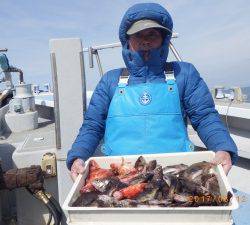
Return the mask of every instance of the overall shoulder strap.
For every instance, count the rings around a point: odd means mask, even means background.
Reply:
[[[128,69],[126,68],[122,68],[121,76],[129,76]]]
[[[173,62],[166,62],[165,67],[165,75],[166,81],[169,80],[175,80],[174,73]]]
[[[127,68],[123,68],[120,76],[118,85],[120,86],[124,86],[125,84],[125,87],[128,83],[129,78],[129,74]]]

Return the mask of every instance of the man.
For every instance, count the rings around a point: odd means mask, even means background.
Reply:
[[[193,145],[188,138],[186,127],[187,116],[207,148],[216,152],[214,163],[221,164],[227,174],[237,157],[237,148],[227,130],[221,122],[218,113],[215,109],[212,97],[205,83],[192,64],[184,62],[176,62],[166,63],[173,26],[172,20],[168,12],[160,4],[148,3],[133,5],[125,14],[120,25],[119,35],[122,46],[123,59],[128,70],[118,69],[107,72],[102,78],[95,90],[86,113],[84,122],[74,143],[68,154],[67,165],[74,180],[79,173],[84,172],[84,161],[91,157],[104,135],[104,146],[103,151],[105,155],[122,155],[189,151],[193,151]]]

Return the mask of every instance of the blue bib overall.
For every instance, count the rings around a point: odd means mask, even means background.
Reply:
[[[121,155],[144,154],[164,153],[175,152],[183,152],[192,151],[194,147],[188,138],[187,131],[182,115],[177,85],[174,76],[173,71],[166,73],[166,80],[162,83],[144,83],[132,85],[128,85],[129,76],[121,76],[110,105],[106,122],[106,126],[104,140],[104,146],[103,150],[105,155]]]

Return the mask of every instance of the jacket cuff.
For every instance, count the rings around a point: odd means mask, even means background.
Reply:
[[[66,164],[68,169],[71,170],[71,167],[74,161],[78,158],[82,159],[83,160],[85,161],[90,157],[84,156],[84,152],[87,152],[86,149],[82,148],[76,148],[78,149],[73,149],[69,150],[67,155]]]

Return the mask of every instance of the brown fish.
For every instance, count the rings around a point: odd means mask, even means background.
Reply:
[[[99,207],[114,207],[117,203],[116,199],[113,197],[106,195],[99,195],[96,201],[97,202]]]
[[[138,201],[130,199],[125,199],[123,200],[118,201],[115,203],[115,207],[120,207],[124,208],[133,207],[137,207],[138,203]]]
[[[146,173],[142,173],[137,176],[132,178],[129,182],[129,185],[133,185],[135,184],[147,182],[151,180],[153,178],[154,174],[153,173],[149,173],[150,172]]]
[[[148,183],[145,188],[143,192],[138,195],[136,199],[136,200],[141,203],[139,204],[145,203],[151,200],[155,199],[156,195],[157,195],[157,191],[160,189],[151,183]]]
[[[134,166],[136,170],[137,169],[139,171],[143,171],[146,167],[147,163],[146,165],[146,161],[144,157],[142,156],[140,156],[136,161]]]
[[[152,171],[156,168],[157,164],[156,160],[152,160],[147,164],[146,169],[147,172],[151,172]]]
[[[176,175],[185,170],[189,167],[188,166],[184,164],[179,164],[177,165],[167,166],[163,168],[163,173],[164,175],[169,174]]]
[[[102,193],[105,193],[109,195],[108,193],[112,190],[119,190],[128,186],[128,185],[122,182],[116,177],[109,177],[111,178],[97,179],[93,180],[92,183],[92,184],[95,188],[97,190]]]
[[[203,174],[206,174],[213,173],[213,169],[212,169],[215,165],[211,163],[203,161],[204,162],[195,163],[190,166],[185,170],[181,172],[180,176],[182,176],[188,179],[189,180],[193,180],[199,176]]]
[[[205,185],[204,184],[205,188],[210,192],[208,193],[212,193],[210,194],[214,196],[219,196],[220,194],[220,190],[217,178],[216,177],[215,175],[214,177],[212,177],[206,180]]]
[[[74,201],[72,205],[73,207],[86,206],[90,205],[91,203],[95,201],[98,197],[98,193],[96,192],[86,192],[88,193],[83,193]]]

